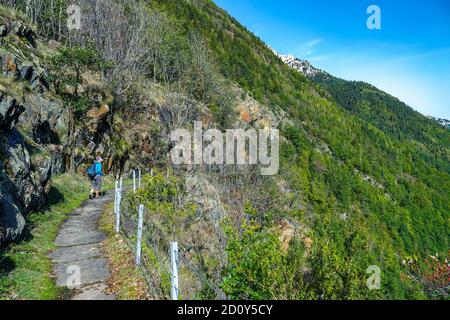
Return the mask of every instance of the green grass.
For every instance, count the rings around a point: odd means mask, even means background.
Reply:
[[[110,190],[115,188],[115,179],[113,175],[105,175],[103,179],[103,186],[102,184],[103,190]]]
[[[114,293],[117,300],[145,300],[150,298],[149,294],[149,289],[141,271],[134,263],[134,252],[128,246],[125,240],[121,234],[116,234],[114,225],[115,223],[113,211],[113,205],[109,204],[100,219],[99,224],[100,230],[106,233],[107,238],[103,243],[103,250],[108,260],[108,265],[111,275],[107,282],[109,289],[109,293]]]
[[[20,242],[11,245],[0,253],[0,299],[31,299],[35,300],[56,299],[63,293],[55,285],[52,275],[52,265],[47,253],[55,248],[54,243],[60,224],[64,221],[68,214],[81,205],[88,195],[89,186],[87,180],[79,176],[70,174],[65,174],[55,178],[49,196],[49,204],[42,212],[32,213],[27,218],[27,227]]]

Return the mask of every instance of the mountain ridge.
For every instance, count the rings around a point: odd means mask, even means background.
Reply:
[[[450,120],[442,118],[438,118],[431,116],[427,116],[431,119],[435,121],[441,125],[449,129],[450,129]]]
[[[304,60],[299,58],[292,54],[285,54],[279,53],[274,49],[271,48],[275,55],[276,55],[286,64],[292,68],[313,79],[320,76],[325,78],[330,77],[334,77],[329,73],[323,70],[317,68],[312,65],[308,60]],[[431,115],[421,114],[437,122],[446,128],[450,128],[450,120],[444,119],[444,118],[429,116]],[[375,87],[371,84],[365,81],[357,80],[346,80],[339,78],[340,80],[345,81],[353,82],[362,83]],[[392,94],[391,96],[395,98]]]
[[[363,95],[369,91],[378,96],[376,100],[384,99],[388,101],[388,104],[393,105],[400,111],[404,114],[409,109],[408,113],[419,115],[423,117],[418,123],[425,122],[430,119],[448,129],[448,123],[443,119],[437,119],[420,113],[390,94],[386,93],[369,83],[362,81],[346,80],[333,76],[326,72],[313,67],[308,61],[300,59],[291,54],[286,55],[280,54],[273,50],[276,55],[285,63],[292,68],[303,74],[309,78],[314,82],[324,87],[331,95],[336,102],[338,104],[345,109],[350,111],[362,119],[370,122],[386,132],[390,132],[374,121],[374,115],[362,115],[361,108],[356,105],[365,103]],[[359,98],[353,99],[355,95],[351,96],[352,100],[342,95],[343,88],[352,90],[359,93]],[[420,131],[421,127],[415,128],[410,122],[402,123],[398,122],[394,125],[398,127],[406,125],[411,133],[416,130]],[[386,114],[390,113],[389,106],[384,105],[382,112]],[[376,104],[372,98],[366,98],[371,100],[371,105]],[[415,121],[420,118],[416,117],[410,121]],[[378,108],[375,112],[380,112]],[[419,133],[416,137],[421,134]]]

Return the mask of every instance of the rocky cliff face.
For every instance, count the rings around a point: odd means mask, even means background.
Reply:
[[[46,52],[53,50],[39,40],[32,29],[22,22],[0,16],[0,64],[1,68],[0,81],[0,245],[17,238],[24,228],[26,214],[41,208],[51,187],[51,176],[68,171],[81,171],[85,163],[91,161],[90,155],[97,149],[103,150],[111,157],[111,147],[104,144],[103,134],[109,130],[104,125],[110,109],[105,103],[99,105],[93,104],[85,119],[76,124],[76,119],[62,98],[56,95],[50,87],[47,80],[49,73],[46,67]],[[92,86],[92,95],[108,96],[99,86]]]
[[[0,197],[0,244],[6,241],[14,239],[22,232],[25,223],[24,214],[30,211],[39,209],[44,202],[45,196],[49,189],[49,184],[52,171],[60,171],[56,152],[53,156],[47,156],[47,147],[38,143],[51,137],[43,137],[51,131],[49,119],[45,119],[45,114],[36,117],[37,108],[50,105],[40,98],[41,94],[48,90],[45,80],[44,70],[38,67],[39,62],[34,53],[36,45],[34,32],[19,21],[13,21],[2,17],[0,21],[0,64],[2,68],[2,75],[0,83]],[[26,136],[21,132],[19,123],[23,123],[24,127],[29,127],[34,135]],[[26,93],[22,90],[25,86],[30,91]]]

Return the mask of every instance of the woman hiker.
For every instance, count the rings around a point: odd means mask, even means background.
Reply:
[[[90,198],[96,196],[94,197],[99,198],[101,193],[103,176],[104,176],[102,168],[102,164],[103,160],[100,155],[97,155],[96,159],[94,163],[94,174],[92,180],[92,188],[90,194]]]

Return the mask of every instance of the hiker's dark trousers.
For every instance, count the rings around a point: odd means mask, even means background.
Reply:
[[[92,189],[94,189],[96,191],[100,191],[102,186],[102,176],[98,175],[97,175],[93,178],[92,183]]]

